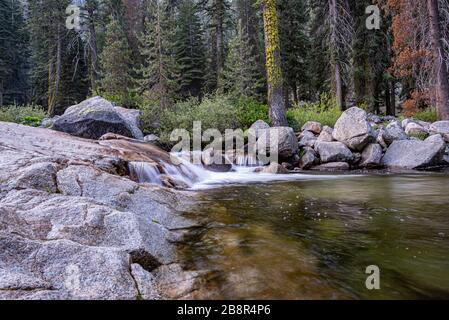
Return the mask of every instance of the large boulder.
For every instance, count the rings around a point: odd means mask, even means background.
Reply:
[[[340,142],[320,142],[316,145],[315,149],[318,153],[320,157],[322,163],[337,162],[351,162],[354,160],[354,156],[350,150],[346,146],[346,145]]]
[[[139,139],[143,139],[143,135],[139,128],[139,111],[135,110],[130,110],[113,106],[110,102],[100,97],[95,97],[84,101],[77,105],[69,107],[62,116],[55,120],[51,128],[55,130],[68,133],[75,136],[90,139],[98,139],[106,133],[113,133],[128,137]]]
[[[298,141],[293,129],[289,127],[275,127],[260,131],[260,136],[257,142],[257,149],[260,153],[265,154],[271,154],[277,150],[278,155],[280,159],[289,159],[297,154],[299,149]]]
[[[382,164],[390,168],[409,169],[418,169],[441,164],[443,163],[443,158],[446,147],[444,143],[438,143],[410,140],[403,140],[401,141],[394,141],[387,151],[382,160]]]
[[[362,154],[361,157],[360,167],[367,168],[375,168],[380,166],[383,154],[383,150],[380,144],[369,144],[365,149]]]
[[[447,143],[449,143],[449,121],[440,121],[432,124],[431,125],[429,129],[432,133],[437,133],[442,135]]]
[[[334,128],[333,135],[334,139],[343,143],[352,150],[361,151],[365,148],[365,146],[374,141],[374,133],[372,128],[367,119],[367,115],[365,111],[357,107],[353,107],[345,111],[338,120]]]
[[[256,139],[260,137],[260,134],[264,132],[264,130],[266,130],[270,128],[269,124],[262,120],[257,120],[256,122],[252,124],[248,131],[250,135],[254,136]]]

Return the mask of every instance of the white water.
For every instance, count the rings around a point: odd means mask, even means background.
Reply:
[[[149,163],[137,162],[129,163],[131,174],[135,175],[140,183],[150,183],[160,185],[164,185],[160,176],[164,175],[168,176],[175,181],[180,181],[189,186],[189,190],[199,190],[220,187],[220,186],[246,184],[290,181],[313,180],[327,180],[352,177],[356,176],[340,175],[314,174],[305,174],[301,173],[293,174],[271,174],[255,172],[258,167],[254,167],[252,163],[248,163],[248,158],[243,161],[235,161],[246,165],[234,165],[231,172],[214,172],[207,170],[201,165],[193,165],[181,155],[178,158],[181,164],[176,166],[168,163],[160,163],[160,168]]]

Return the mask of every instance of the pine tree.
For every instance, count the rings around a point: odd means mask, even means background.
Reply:
[[[20,103],[24,103],[26,99],[25,95],[28,85],[27,73],[28,35],[25,29],[25,25],[23,17],[23,9],[19,1],[1,0],[0,3],[0,91],[0,106],[16,102]],[[8,93],[8,95],[3,96],[4,93]]]
[[[126,105],[130,103],[129,89],[131,85],[132,81],[130,62],[130,53],[127,39],[118,19],[112,16],[109,23],[107,26],[105,40],[105,45],[100,56],[102,71],[101,87],[104,94],[118,102]]]
[[[138,91],[145,94],[149,99],[158,101],[161,108],[167,108],[174,96],[176,90],[174,63],[171,53],[171,39],[172,37],[167,8],[166,0],[147,0],[146,17],[144,25],[144,31],[140,37],[140,53],[143,58],[144,62],[138,70]]]
[[[201,96],[205,77],[205,54],[202,29],[196,6],[193,0],[183,0],[179,6],[179,11],[177,17],[177,27],[175,31],[174,54],[178,76],[177,83],[179,87],[180,93],[183,97],[194,96]]]
[[[306,96],[307,84],[309,82],[306,67],[306,60],[310,45],[308,35],[308,15],[306,6],[307,0],[280,0],[278,2],[280,21],[281,54],[283,59],[284,90],[287,97],[289,92],[291,92],[296,103],[299,102],[299,96]]]
[[[82,38],[76,30],[67,30],[66,25],[66,8],[72,2],[68,0],[29,0],[29,18],[28,24],[30,32],[32,54],[31,58],[32,70],[31,77],[35,93],[35,102],[47,106],[50,115],[63,112],[66,107],[85,98],[87,94],[87,85],[85,81],[87,77],[86,70],[82,56],[83,47]]]
[[[238,95],[252,97],[260,100],[260,93],[265,85],[264,80],[260,75],[257,63],[257,58],[253,53],[253,49],[247,34],[244,33],[241,21],[239,21],[236,34],[231,40],[229,46],[229,53],[226,60],[224,75],[224,87],[226,91],[230,91]]]

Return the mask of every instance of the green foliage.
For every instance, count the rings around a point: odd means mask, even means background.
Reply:
[[[237,103],[238,117],[239,124],[242,129],[248,129],[252,124],[258,120],[262,120],[270,124],[270,120],[268,115],[269,111],[268,105],[260,103],[253,98],[249,97],[242,96],[242,97],[238,99]]]
[[[419,111],[414,114],[412,118],[418,120],[424,121],[432,123],[438,121],[438,116],[436,108],[432,108],[427,108]]]
[[[130,51],[126,35],[121,24],[117,19],[113,18],[107,26],[106,37],[106,43],[102,53],[100,56],[100,60],[103,72],[103,76],[101,82],[101,90],[102,95],[108,97],[113,101],[125,106],[130,106],[132,102],[129,89],[132,81],[131,75],[130,58]]]
[[[287,116],[290,126],[294,128],[294,130],[299,131],[304,124],[308,121],[316,121],[328,126],[333,127],[338,119],[341,115],[341,111],[338,106],[334,98],[333,98],[328,94],[322,94],[320,98],[320,102],[316,103],[312,103],[303,105],[298,105],[291,109],[287,111]]]
[[[199,15],[198,8],[193,0],[183,0],[180,4],[176,22],[177,26],[175,31],[174,40],[174,56],[176,63],[176,67],[177,81],[181,95],[184,97],[192,96],[197,97],[201,95],[205,77],[205,73],[206,61],[202,27]]]
[[[175,66],[173,56],[171,55],[172,47],[172,29],[167,9],[168,5],[167,1],[153,0],[148,0],[146,7],[146,16],[144,24],[144,30],[139,38],[139,52],[143,59],[142,64],[138,65],[136,78],[137,86],[136,91],[153,100],[158,100],[161,108],[167,108],[172,101],[177,90],[176,83],[174,79],[175,71]]]
[[[268,106],[257,102],[253,98],[245,97],[236,98],[230,95],[217,95],[215,96],[207,96],[201,102],[196,98],[191,98],[185,101],[176,103],[172,108],[166,109],[159,109],[157,101],[147,102],[139,108],[142,112],[141,121],[141,125],[144,132],[149,133],[155,133],[159,135],[163,141],[168,142],[171,132],[175,129],[186,129],[191,133],[194,121],[200,121],[202,126],[202,130],[213,129],[218,129],[222,134],[227,129],[236,129],[240,128],[244,130],[248,129],[254,122],[260,119],[268,122]]]
[[[13,105],[9,106],[0,108],[0,121],[7,122],[22,124],[30,126],[38,127],[42,121],[46,117],[46,113],[42,107],[34,105],[18,106],[20,105]]]
[[[223,86],[226,91],[235,93],[237,95],[257,98],[261,99],[260,94],[265,86],[264,78],[257,63],[257,56],[248,36],[242,28],[241,23],[239,23],[236,35],[231,39],[229,52],[226,61],[225,65]]]

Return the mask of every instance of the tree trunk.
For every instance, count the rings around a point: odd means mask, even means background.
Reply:
[[[436,77],[437,82],[436,93],[437,100],[436,104],[438,115],[441,120],[449,120],[449,82],[447,68],[447,62],[445,61],[443,49],[441,28],[439,20],[439,15],[438,0],[427,0],[427,4],[429,15],[432,44],[432,48],[435,61]]]
[[[335,97],[338,105],[341,110],[345,110],[344,102],[343,87],[343,83],[339,58],[338,53],[338,48],[335,48],[335,46],[338,46],[337,31],[338,26],[337,19],[338,12],[337,7],[337,0],[329,0],[329,10],[331,26],[331,42],[334,47],[332,51],[333,51],[333,61],[334,75]]]
[[[0,83],[0,107],[4,106],[3,105],[3,89],[4,91],[3,86],[3,80],[1,80]]]
[[[283,80],[281,68],[280,42],[276,6],[276,0],[263,0],[262,4],[262,8],[264,23],[265,51],[266,51],[266,65],[268,89],[268,99],[270,118],[273,126],[286,126],[288,125],[286,117],[284,96],[283,93]]]
[[[395,85],[394,81],[387,81],[386,83],[385,94],[386,114],[388,116],[395,116],[396,112],[395,113],[396,104],[395,89]]]
[[[90,74],[91,90],[94,92],[96,89],[99,78],[98,77],[99,70],[98,61],[97,35],[96,33],[95,22],[94,12],[95,8],[95,3],[92,1],[87,1],[87,8],[89,23],[89,38],[90,60]]]
[[[49,67],[49,93],[48,113],[50,117],[54,116],[56,112],[56,105],[58,101],[60,81],[61,77],[62,51],[62,42],[60,29],[60,25],[58,25],[57,32],[57,39],[56,58],[56,62],[54,74],[53,73],[53,62],[50,62]]]

